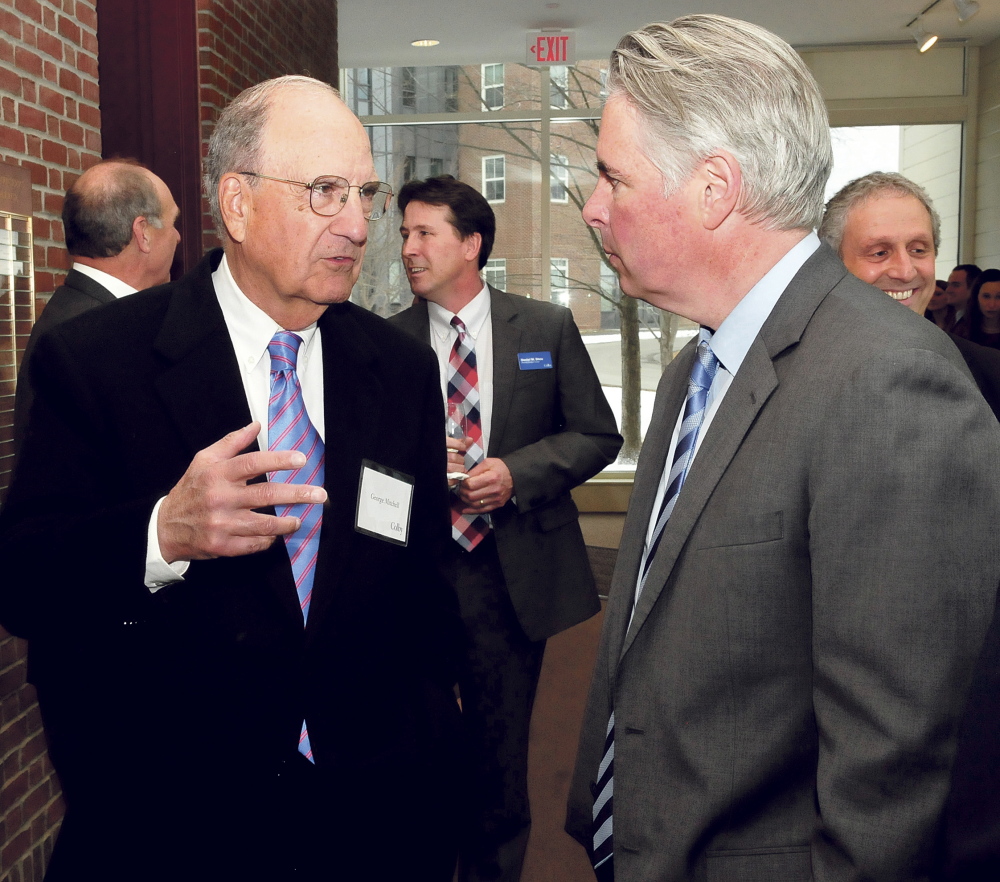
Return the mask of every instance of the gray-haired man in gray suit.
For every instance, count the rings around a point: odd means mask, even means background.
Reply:
[[[933,325],[854,277],[815,234],[832,157],[826,111],[813,77],[789,46],[761,27],[700,14],[646,27],[623,38],[612,55],[597,155],[600,178],[583,216],[599,233],[626,293],[697,321],[702,333],[664,372],[639,465],[610,596],[570,801],[569,828],[592,852],[599,877],[620,882],[699,880],[914,880],[926,878],[955,750],[955,730],[1000,577],[995,521],[1000,513],[1000,430],[955,347]]]

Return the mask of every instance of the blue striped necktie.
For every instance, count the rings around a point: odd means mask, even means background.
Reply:
[[[651,561],[659,544],[664,527],[672,512],[693,460],[700,430],[704,420],[709,391],[718,369],[719,363],[709,344],[709,340],[703,338],[697,348],[697,356],[692,366],[683,417],[677,443],[667,479],[667,487],[656,519],[653,533],[641,560],[638,580],[633,603],[633,612],[643,589]],[[609,864],[613,857],[613,777],[615,716],[613,710],[608,721],[604,751],[598,773],[596,788],[597,797],[593,809],[593,863],[596,871]]]
[[[306,464],[297,469],[269,473],[269,481],[323,486],[325,477],[324,458],[324,444],[306,411],[296,370],[298,350],[303,340],[295,334],[287,331],[278,331],[269,343],[271,387],[268,410],[268,450],[297,450],[306,455]],[[302,526],[296,531],[283,537],[291,565],[304,625],[307,620],[311,599],[322,521],[323,506],[319,504],[294,504],[281,507],[276,513],[279,517],[292,516],[300,518]],[[298,749],[311,762],[312,752],[306,725],[303,720]]]

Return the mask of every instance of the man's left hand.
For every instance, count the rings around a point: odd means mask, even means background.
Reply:
[[[505,505],[513,493],[513,482],[509,469],[501,458],[488,457],[468,472],[469,476],[462,484],[458,491],[460,497],[467,505],[461,512],[468,515],[488,513]]]

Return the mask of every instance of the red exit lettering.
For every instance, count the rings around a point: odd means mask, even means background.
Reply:
[[[536,38],[535,54],[538,62],[566,62],[568,55],[568,45],[569,39],[568,35],[551,36],[541,35]]]

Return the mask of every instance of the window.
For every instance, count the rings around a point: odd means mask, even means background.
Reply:
[[[505,155],[482,157],[482,170],[483,192],[488,202],[497,203],[505,201]]]
[[[563,65],[549,67],[550,91],[550,107],[553,109],[564,109],[569,106],[568,93],[568,67]]]
[[[550,279],[551,301],[567,307],[570,305],[569,284],[569,261],[565,258],[550,258]]]
[[[403,107],[408,108],[416,108],[416,80],[415,69],[412,67],[402,67],[401,86],[401,102]]]
[[[484,269],[485,282],[494,287],[505,291],[507,286],[506,277],[506,269],[507,263],[506,259],[488,259]]]
[[[355,107],[356,105],[358,115],[369,114],[373,113],[372,104],[373,83],[372,74],[372,69],[362,69],[356,72],[355,83]]]
[[[444,69],[444,77],[445,111],[449,113],[454,113],[458,111],[458,81],[459,67],[451,66]]]
[[[504,66],[501,62],[497,64],[482,64],[482,88],[481,97],[484,108],[488,110],[502,109],[504,105]]]
[[[550,198],[553,203],[568,203],[569,165],[567,156],[550,154]]]

